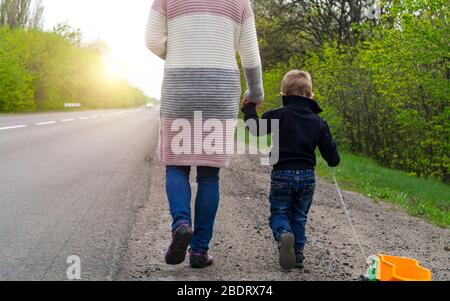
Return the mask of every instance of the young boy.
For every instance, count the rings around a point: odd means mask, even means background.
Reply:
[[[279,243],[280,264],[283,269],[304,268],[304,249],[307,241],[306,234],[307,217],[312,203],[315,190],[315,176],[316,156],[315,152],[318,147],[323,157],[332,168],[340,164],[340,157],[336,146],[327,123],[318,115],[323,111],[314,100],[312,80],[309,73],[297,70],[293,70],[286,74],[282,82],[283,107],[264,114],[262,118],[268,122],[267,131],[262,132],[256,110],[256,105],[244,100],[243,111],[246,123],[250,120],[256,121],[257,127],[248,126],[251,133],[257,136],[263,136],[273,132],[270,126],[272,120],[279,120],[279,133],[272,133],[274,135],[279,135],[279,162],[274,165],[271,184],[270,201],[271,212],[270,223],[275,240]]]

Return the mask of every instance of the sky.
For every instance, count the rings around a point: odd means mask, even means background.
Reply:
[[[72,27],[81,29],[85,43],[101,40],[107,43],[111,50],[105,61],[112,76],[121,73],[132,84],[143,90],[147,95],[158,99],[160,98],[164,67],[164,62],[156,56],[150,53],[145,46],[144,37],[147,20],[153,0],[134,0],[130,1],[120,0],[43,0],[45,7],[44,17],[46,30],[51,30],[53,26],[61,22],[68,22]]]

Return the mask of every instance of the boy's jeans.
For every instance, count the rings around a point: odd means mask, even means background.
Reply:
[[[289,170],[287,171],[273,171],[272,176],[270,199],[271,210],[270,225],[274,234],[274,238],[278,241],[281,234],[289,232],[294,234],[296,243],[295,246],[296,252],[303,252],[306,242],[307,244],[306,227],[308,214],[311,207],[314,195],[316,182],[314,170]]]
[[[207,252],[209,248],[209,244],[213,236],[213,230],[220,199],[219,190],[219,175],[220,169],[208,167],[197,167],[197,178],[198,188],[195,205],[195,219],[194,236],[190,248],[192,252]],[[173,221],[172,230],[176,230],[180,225],[185,224],[192,225],[191,201],[192,191],[191,192],[190,177],[191,167],[168,166],[166,172],[166,189]]]

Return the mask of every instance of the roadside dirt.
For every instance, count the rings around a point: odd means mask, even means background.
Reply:
[[[129,241],[128,250],[124,256],[122,266],[115,278],[119,280],[209,280],[261,281],[282,280],[310,281],[321,280],[356,280],[368,269],[353,236],[340,204],[334,185],[319,179],[314,203],[310,216],[308,231],[310,241],[306,251],[307,261],[305,270],[282,271],[277,262],[277,251],[268,226],[269,207],[268,200],[270,177],[270,168],[260,166],[258,157],[235,156],[231,168],[221,171],[221,207],[217,217],[216,229],[210,252],[216,259],[216,264],[208,269],[200,271],[191,270],[186,263],[175,267],[164,264],[164,253],[170,242],[170,217],[164,187],[164,168],[156,163],[154,157],[150,160],[152,175],[147,203],[140,211]],[[401,209],[389,204],[377,203],[370,199],[352,192],[344,192],[344,197],[358,233],[368,254],[384,253],[415,258],[432,271],[434,280],[450,280],[450,246],[450,230],[436,227],[423,220],[410,216]],[[192,185],[196,186],[193,174]]]

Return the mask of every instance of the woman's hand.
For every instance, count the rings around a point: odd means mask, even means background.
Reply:
[[[250,103],[250,101],[245,98],[244,98],[241,103],[242,106],[244,106]]]
[[[242,106],[244,106],[250,103],[252,103],[252,102],[245,98],[244,98],[242,102]],[[261,104],[257,104],[259,105],[256,105],[256,109],[258,112],[261,107]]]

